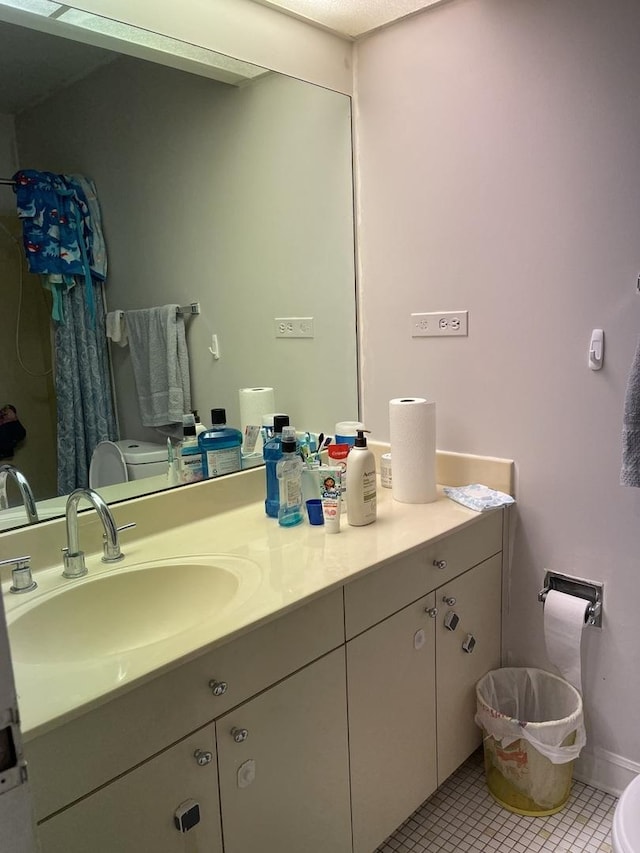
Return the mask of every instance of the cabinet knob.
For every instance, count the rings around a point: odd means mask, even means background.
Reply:
[[[462,648],[465,653],[471,654],[475,647],[477,642],[475,638],[472,634],[468,634],[463,643],[462,644]]]
[[[443,570],[447,568],[447,561],[445,560],[433,560],[433,565],[437,568],[441,570]]]
[[[241,743],[245,741],[248,737],[248,730],[244,728],[240,728],[234,727],[231,731],[231,735],[236,743]]]
[[[199,766],[204,766],[208,764],[212,761],[213,757],[212,753],[208,751],[197,749],[194,753],[194,757],[196,761]]]
[[[450,607],[453,607],[456,603],[456,598],[451,596],[447,596],[448,595],[443,595],[442,601]]]
[[[459,623],[460,619],[458,615],[453,611],[449,611],[445,616],[444,625],[445,629],[451,631],[455,631]]]
[[[436,617],[438,613],[438,611],[437,607],[435,607],[427,608],[429,607],[425,608],[425,612],[432,618]]]
[[[209,681],[209,686],[214,696],[219,696],[223,695],[226,691],[228,687],[227,682],[219,681],[213,679]]]

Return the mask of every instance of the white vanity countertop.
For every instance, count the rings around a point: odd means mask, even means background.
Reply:
[[[177,562],[190,555],[202,555],[214,563],[216,555],[233,555],[251,560],[250,580],[240,603],[194,629],[151,645],[101,658],[61,663],[20,663],[18,649],[14,649],[14,666],[25,741],[31,739],[176,666],[203,653],[377,567],[479,520],[479,514],[451,501],[440,492],[436,502],[414,506],[393,501],[390,490],[378,488],[378,522],[364,527],[350,527],[343,513],[341,533],[334,535],[326,534],[322,526],[314,527],[304,523],[293,528],[281,528],[276,520],[265,517],[263,500],[156,534],[122,542],[125,559],[114,567],[105,566],[96,552],[87,556],[88,578],[79,580],[62,580],[59,564],[36,573],[40,588],[23,596],[4,595],[9,626],[23,609],[32,607],[39,596],[49,595],[47,583],[68,589],[68,585],[89,582],[95,575],[125,570],[128,566],[175,557]],[[201,590],[185,586],[184,593],[197,609]],[[148,606],[153,607],[153,593],[151,589]]]

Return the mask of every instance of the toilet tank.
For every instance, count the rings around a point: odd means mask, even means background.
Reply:
[[[127,467],[129,481],[161,475],[166,475],[168,467],[167,456],[167,450],[165,445],[142,441],[126,440],[116,442],[122,453]]]

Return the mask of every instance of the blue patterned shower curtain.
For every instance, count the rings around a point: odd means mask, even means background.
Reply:
[[[88,486],[90,460],[95,447],[101,440],[114,440],[117,436],[106,339],[103,286],[107,273],[107,259],[96,187],[91,179],[81,175],[64,175],[29,169],[17,171],[13,178],[17,212],[22,222],[23,242],[30,272],[42,275],[43,285],[52,293],[52,316],[54,323],[55,375],[57,417],[58,494],[68,494],[76,488]]]
[[[55,322],[55,378],[58,416],[57,435],[58,475],[58,494],[69,494],[74,488],[88,486],[89,466],[94,447],[102,440],[114,440],[118,437],[112,396],[105,326],[105,316],[101,282],[93,282],[93,304],[95,308],[95,323],[87,302],[85,288],[80,282],[62,294],[64,323]]]

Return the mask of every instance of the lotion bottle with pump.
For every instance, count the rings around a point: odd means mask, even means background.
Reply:
[[[355,443],[350,452],[346,475],[347,487],[347,519],[350,526],[362,526],[375,522],[377,515],[376,474],[375,456],[367,447],[367,442],[364,434],[365,430],[358,429]]]

